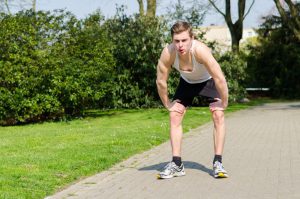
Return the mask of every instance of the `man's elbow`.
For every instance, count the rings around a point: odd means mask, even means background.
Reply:
[[[162,79],[156,79],[156,83],[157,87],[161,87],[165,85],[166,83],[166,81]]]
[[[227,84],[225,76],[222,76],[220,79],[220,83],[223,84]]]
[[[162,80],[158,79],[156,79],[156,84],[157,86],[160,85]]]

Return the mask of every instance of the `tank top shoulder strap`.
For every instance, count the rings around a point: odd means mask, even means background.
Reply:
[[[179,69],[179,59],[177,51],[175,51],[175,59],[173,64],[173,68],[177,69],[178,71]]]
[[[192,56],[192,60],[194,64],[197,63],[198,63],[195,57],[195,53],[194,48],[195,44],[195,40],[192,41],[191,52]]]

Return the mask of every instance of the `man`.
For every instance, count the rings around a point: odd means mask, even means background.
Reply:
[[[194,38],[191,25],[186,22],[179,22],[174,24],[171,29],[172,43],[164,48],[158,61],[157,70],[157,78],[156,82],[159,95],[164,106],[169,111],[170,121],[170,137],[173,157],[171,162],[158,174],[158,178],[165,179],[185,175],[184,167],[181,160],[182,126],[182,121],[188,106],[192,105],[193,98],[196,96],[202,96],[207,97],[213,101],[209,104],[214,124],[214,149],[215,155],[213,161],[213,174],[215,178],[224,177],[229,177],[222,164],[222,157],[225,135],[224,111],[228,104],[228,90],[226,81],[219,65],[211,53],[210,49],[204,44]],[[172,102],[168,96],[167,80],[173,66],[180,74],[180,81]]]

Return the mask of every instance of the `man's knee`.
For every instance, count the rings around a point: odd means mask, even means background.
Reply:
[[[212,112],[212,116],[215,124],[223,124],[224,122],[224,111],[219,110],[215,110],[217,111]]]
[[[185,112],[183,113],[174,112],[170,112],[170,123],[171,125],[175,125],[176,126],[181,125],[182,120],[184,116]]]

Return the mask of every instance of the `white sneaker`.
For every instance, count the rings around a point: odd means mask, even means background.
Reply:
[[[216,161],[213,166],[213,174],[215,178],[225,178],[229,177],[226,170],[224,168],[222,164],[223,163],[221,163],[218,161]]]
[[[164,167],[163,171],[160,172],[157,176],[158,179],[167,179],[175,177],[184,176],[185,174],[184,166],[182,162],[181,166],[177,166],[174,162],[171,162],[169,163]]]

